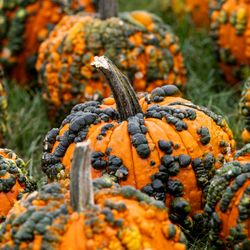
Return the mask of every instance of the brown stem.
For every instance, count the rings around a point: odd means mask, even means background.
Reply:
[[[70,193],[71,205],[74,211],[81,212],[89,206],[94,204],[94,198],[92,181],[91,174],[91,155],[90,144],[88,140],[87,142],[77,143],[75,149],[73,157],[71,172],[70,183]]]
[[[112,17],[117,17],[118,15],[118,1],[116,0],[99,0],[99,6],[98,4],[100,19],[105,20]]]
[[[142,112],[139,102],[136,96],[136,94],[127,77],[113,64],[111,60],[104,56],[99,57],[95,57],[94,62],[91,64],[94,66],[103,74],[106,80],[112,91],[121,120],[124,121],[130,117]]]

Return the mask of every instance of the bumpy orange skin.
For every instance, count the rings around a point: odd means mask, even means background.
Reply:
[[[248,74],[250,62],[250,42],[249,38],[250,34],[250,2],[247,0],[238,0],[240,1],[231,0],[221,1],[217,0],[213,0],[211,4],[210,10],[211,16],[211,35],[214,40],[216,49],[220,62],[220,66],[223,72],[225,77],[228,82],[234,84],[240,81],[245,79],[249,74]]]
[[[93,153],[92,157],[93,177],[96,178],[105,173],[111,176],[122,185],[131,185],[153,196],[157,199],[165,200],[169,208],[175,198],[182,197],[190,204],[190,215],[195,215],[203,209],[203,191],[213,175],[215,168],[219,168],[225,160],[228,161],[234,152],[234,142],[231,132],[223,118],[207,110],[194,105],[190,102],[177,96],[171,94],[159,100],[158,94],[163,92],[161,88],[156,88],[149,97],[142,95],[140,99],[140,104],[144,114],[133,117],[127,121],[118,121],[113,97],[105,99],[102,104],[93,102],[77,105],[64,121],[59,129],[54,129],[49,132],[44,142],[43,169],[50,179],[65,178],[69,173],[71,166],[71,160],[76,142],[90,140]],[[87,116],[95,117],[90,125]],[[165,110],[166,114],[159,117],[160,113],[164,114]],[[164,86],[168,89],[174,86]],[[88,126],[81,125],[88,123]]]
[[[174,12],[175,13],[179,16],[183,16],[183,14],[188,13],[190,14],[195,25],[199,27],[208,26],[209,22],[208,13],[208,6],[209,0],[170,0],[171,2],[171,6]]]
[[[33,3],[26,2],[26,3],[14,3],[14,1],[10,0],[0,6],[0,17],[5,19],[5,22],[1,23],[2,33],[0,37],[0,43],[1,47],[0,54],[0,60],[3,64],[5,68],[9,70],[8,75],[19,83],[24,84],[31,80],[35,74],[35,69],[34,67],[39,46],[41,42],[45,40],[48,36],[51,28],[58,23],[65,14],[66,9],[62,5],[59,0],[58,2],[49,0],[40,0],[32,1]],[[91,0],[72,0],[70,8],[72,10],[76,10],[82,7],[86,12],[94,12],[94,6]],[[21,8],[21,4],[25,5]],[[20,18],[16,18],[18,14]]]
[[[44,187],[38,193],[34,193],[17,203],[11,211],[2,227],[0,234],[0,245],[1,249],[14,249],[18,246],[19,250],[34,249],[42,249],[46,248],[56,250],[85,250],[89,249],[132,250],[153,249],[186,250],[185,238],[179,228],[171,223],[168,218],[168,213],[162,204],[155,204],[149,197],[130,187],[102,189],[95,192],[95,208],[91,208],[91,206],[82,213],[73,212],[69,204],[69,194],[68,190],[61,187],[57,182]],[[29,205],[35,209],[28,214],[25,221],[21,219],[29,209]],[[20,222],[12,224],[13,219]],[[32,221],[37,223],[32,225]],[[11,233],[14,229],[16,233]]]
[[[3,147],[5,144],[6,124],[7,122],[7,96],[3,83],[0,78],[0,147]]]
[[[21,198],[23,194],[29,192],[34,191],[35,187],[34,183],[29,180],[27,176],[26,164],[19,158],[17,156],[13,151],[6,149],[0,149],[0,166],[1,174],[0,178],[1,182],[0,197],[0,221],[2,222],[9,211],[17,200]]]
[[[66,16],[56,27],[49,37],[40,47],[38,59],[36,67],[39,72],[40,80],[43,86],[44,98],[49,103],[50,116],[53,120],[58,114],[67,112],[76,104],[88,100],[109,97],[110,91],[107,85],[103,79],[90,64],[93,60],[95,56],[105,55],[113,61],[129,78],[132,84],[137,91],[149,91],[158,86],[162,86],[166,84],[174,84],[182,87],[186,81],[186,73],[178,39],[171,31],[168,26],[164,24],[155,16],[146,12],[140,11],[121,14],[119,18],[113,18],[102,21],[94,17],[77,15],[73,16]]]
[[[213,244],[220,246],[220,249],[244,249],[249,249],[250,243],[250,212],[249,208],[250,200],[250,145],[248,144],[240,150],[236,152],[235,160],[226,164],[220,169],[217,172],[215,176],[212,180],[208,190],[207,202],[205,210],[208,212],[208,217],[210,221],[211,230],[210,231],[210,239]]]

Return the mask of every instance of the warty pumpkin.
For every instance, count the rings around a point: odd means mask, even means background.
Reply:
[[[250,141],[250,77],[245,83],[242,91],[241,98],[239,106],[240,110],[240,114],[244,117],[245,123],[244,129],[242,133],[242,139],[244,143],[249,143]]]
[[[95,99],[96,100],[109,96],[110,90],[104,80],[90,64],[95,56],[105,55],[113,60],[119,67],[129,78],[137,91],[149,91],[158,86],[162,86],[166,84],[174,84],[182,87],[186,81],[186,73],[178,39],[167,25],[162,22],[159,17],[144,11],[137,11],[121,14],[117,17],[116,0],[99,0],[100,8],[99,17],[80,15],[65,16],[62,21],[58,24],[45,42],[40,46],[37,64],[36,67],[39,73],[39,78],[43,88],[43,95],[49,106],[49,117],[53,120],[68,112],[74,105],[83,101]],[[114,6],[113,10],[109,6]]]
[[[3,63],[5,70],[8,70],[10,77],[18,82],[23,84],[32,78],[31,76],[36,74],[34,65],[35,65],[39,44],[46,38],[51,30],[69,10],[83,9],[89,12],[93,12],[95,7],[92,0],[70,0],[68,1],[62,0],[6,0],[0,2],[0,62]]]
[[[217,0],[213,0],[210,7],[211,31],[211,37],[213,38],[215,47],[218,57],[220,65],[226,79],[230,83],[236,83],[240,81],[245,79],[248,74],[249,70],[250,60],[250,45],[249,41],[250,29],[250,2],[247,0],[223,0],[225,1]]]
[[[193,21],[197,26],[208,26],[209,22],[208,7],[209,0],[169,0],[171,8],[177,16],[181,17],[185,14],[190,14]]]
[[[250,160],[249,156],[250,154],[250,144],[248,144],[235,154],[235,160],[226,164],[216,172],[216,174],[212,180],[207,193],[207,201],[204,209],[208,218],[210,225],[210,229],[209,238],[213,246],[219,249],[236,249],[241,250],[250,248]]]
[[[28,178],[27,173],[27,164],[25,164],[23,160],[18,157],[14,152],[8,149],[0,149],[0,207],[0,222],[2,222],[9,211],[12,207],[16,200],[21,198],[24,193],[33,192],[36,187],[35,183]]]
[[[1,65],[0,66],[0,147],[3,147],[5,144],[5,139],[7,120],[7,96],[4,85],[3,80],[4,74]]]
[[[204,108],[196,105],[180,97],[180,92],[176,86],[168,85],[154,89],[150,94],[144,93],[137,98],[128,80],[111,61],[104,57],[95,57],[94,66],[103,73],[113,93],[114,97],[105,98],[103,102],[92,101],[76,105],[62,123],[61,127],[52,129],[47,135],[44,141],[44,152],[42,162],[42,168],[50,180],[62,179],[68,176],[71,166],[71,158],[76,143],[87,140],[91,140],[92,154],[92,173],[94,178],[107,174],[122,185],[131,185],[157,199],[165,201],[170,208],[171,218],[183,224],[190,224],[189,215],[195,216],[203,207],[202,192],[206,190],[207,183],[215,171],[224,161],[229,159],[234,150],[234,142],[231,132],[223,118]]]
[[[169,221],[167,211],[163,203],[156,201],[132,187],[129,186],[121,187],[114,185],[108,179],[98,179],[94,181],[94,191],[90,175],[90,151],[87,143],[77,145],[71,176],[70,185],[70,193],[66,184],[53,183],[42,187],[40,191],[35,192],[25,197],[13,207],[6,220],[2,225],[0,233],[0,249],[5,250],[17,249],[24,250],[28,249],[75,250],[93,249],[126,250],[160,249],[179,250],[185,250],[186,239],[180,229]]]

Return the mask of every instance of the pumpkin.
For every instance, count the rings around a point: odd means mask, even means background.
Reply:
[[[167,84],[174,84],[182,87],[186,81],[186,71],[184,66],[178,38],[172,32],[169,27],[162,22],[159,17],[144,11],[137,11],[120,14],[118,18],[115,7],[112,13],[112,2],[115,6],[116,0],[110,0],[106,1],[100,1],[100,18],[82,15],[65,16],[62,20],[55,28],[48,38],[40,47],[36,67],[39,73],[40,82],[43,87],[43,96],[49,106],[49,115],[51,120],[55,120],[63,114],[67,113],[74,105],[86,100],[97,100],[109,96],[110,90],[104,80],[90,64],[94,57],[105,54],[108,57],[112,59],[129,78],[137,91],[149,91],[157,86],[161,86]]]
[[[0,205],[1,203],[0,210],[0,222],[2,222],[10,209],[11,209],[16,200],[21,198],[24,193],[30,192],[34,190],[36,186],[35,183],[30,180],[27,175],[27,164],[25,164],[23,160],[18,157],[14,152],[8,149],[0,149]]]
[[[125,249],[129,250],[154,249],[184,250],[186,241],[184,236],[180,229],[169,221],[167,211],[163,203],[155,201],[131,186],[120,187],[105,179],[99,179],[94,182],[94,192],[91,180],[89,176],[91,166],[90,163],[90,151],[86,144],[77,145],[76,152],[77,152],[71,173],[70,192],[65,184],[52,183],[42,187],[40,191],[31,194],[25,197],[13,207],[4,223],[0,232],[0,249],[51,249],[51,250],[62,249],[81,250],[86,249]],[[79,180],[78,176],[85,177]]]
[[[171,9],[172,9],[174,13],[181,17],[182,16],[183,18],[183,14],[187,13],[190,14],[193,21],[197,26],[208,26],[209,22],[208,10],[208,6],[209,0],[169,0],[170,2]]]
[[[3,71],[1,65],[0,68],[0,147],[3,146],[4,146],[5,142],[5,137],[4,139],[6,132],[7,114],[7,97],[3,82]]]
[[[94,64],[105,76],[114,96],[104,99],[103,102],[91,101],[76,105],[62,123],[60,127],[52,129],[47,135],[44,141],[44,152],[42,162],[42,168],[50,180],[67,178],[71,168],[71,159],[76,143],[87,140],[91,140],[92,156],[93,178],[97,178],[106,173],[122,185],[131,185],[154,197],[159,200],[165,201],[172,212],[170,216],[180,223],[189,224],[189,215],[195,216],[203,208],[203,198],[202,194],[214,172],[224,161],[229,159],[234,150],[234,142],[231,132],[223,118],[204,108],[195,105],[180,97],[180,92],[176,86],[168,85],[154,89],[151,94],[143,93],[139,95],[138,99],[128,80],[111,61],[104,57],[96,57]]]
[[[250,166],[249,162],[250,148],[249,144],[236,153],[236,157],[235,161],[230,162],[224,165],[221,169],[217,170],[216,174],[212,180],[208,190],[207,201],[205,209],[210,223],[210,228],[209,237],[211,242],[214,246],[218,246],[218,249],[250,249]]]
[[[85,11],[94,12],[94,6],[91,0],[73,0],[67,1],[57,0],[11,0],[1,1],[0,6],[0,61],[9,72],[10,77],[23,84],[32,78],[30,77],[36,73],[34,67],[39,45],[48,35],[48,34],[55,24],[58,23],[68,9],[75,9],[82,7]],[[64,4],[68,2],[67,5]]]
[[[211,37],[213,38],[220,65],[225,77],[228,82],[233,84],[245,79],[248,74],[250,61],[250,49],[249,36],[250,32],[249,28],[250,22],[250,2],[247,0],[241,0],[237,1],[233,0],[226,0],[222,1],[218,0],[213,0],[211,4],[210,10],[211,26]]]
[[[249,143],[250,141],[250,79],[248,79],[244,85],[244,87],[242,91],[241,98],[239,106],[241,115],[244,116],[245,120],[245,127],[242,133],[242,139],[244,143]]]

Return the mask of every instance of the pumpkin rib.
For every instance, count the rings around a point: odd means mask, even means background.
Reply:
[[[195,192],[195,187],[197,187],[197,183],[195,179],[195,174],[192,179],[190,176],[188,180],[185,180],[185,178],[181,178],[181,174],[181,173],[178,174],[180,175],[172,178],[175,179],[179,180],[178,176],[181,179],[183,179],[184,187],[185,185],[185,191],[183,197],[186,198],[187,198],[185,194],[190,194],[190,191]],[[177,133],[176,134],[174,130],[170,132],[173,134],[174,134],[175,140],[176,142],[176,137],[179,137],[182,143],[181,145],[184,145],[183,149],[186,151],[181,153],[185,154],[186,153],[192,157],[192,155],[189,151],[188,153],[188,148],[185,143],[180,134]],[[195,205],[195,200],[193,203],[192,201],[192,206],[195,211],[199,210],[200,208],[199,204],[197,205]],[[191,186],[190,181],[193,180],[194,180],[195,183]],[[183,176],[185,176],[185,170],[187,169],[183,169]],[[161,137],[160,139],[159,137],[157,141],[164,138]],[[188,181],[189,185],[184,184]],[[179,153],[176,152],[175,154],[178,156]],[[150,128],[148,131],[149,135],[150,133]],[[155,125],[158,123],[154,122],[154,126]],[[198,189],[197,191],[201,190],[199,189],[201,188],[197,188]],[[169,127],[169,131],[171,128],[172,127]],[[169,140],[167,141],[173,141],[171,140],[167,139]],[[187,189],[192,189],[190,190],[186,190]],[[159,129],[157,132],[159,133]],[[160,151],[159,149],[158,153]],[[201,149],[200,152],[202,152]],[[158,158],[161,159],[161,157]],[[148,121],[147,123],[149,123]],[[148,127],[150,127],[149,125]],[[188,141],[187,139],[186,141]],[[196,150],[195,152],[197,152]],[[189,171],[188,169],[187,171]],[[191,174],[190,172],[189,174]],[[169,207],[169,204],[168,205]]]
[[[134,157],[130,143],[128,143],[127,147],[128,151],[125,153],[128,153],[130,155],[131,161],[129,162],[131,165],[131,169],[133,172],[132,174],[133,176],[134,183],[133,187],[134,185],[137,189],[138,187],[137,188],[137,183],[135,169],[134,163],[137,161],[134,159]],[[119,158],[119,153],[118,155],[115,151],[114,152],[115,148],[111,146],[109,147],[112,148],[113,155],[117,156],[117,154]],[[123,125],[119,125],[122,126],[126,126],[126,123],[128,122],[124,122]],[[127,140],[130,141],[130,138]],[[126,164],[124,165],[126,166],[128,165]],[[123,139],[122,142],[124,142]],[[115,144],[115,142],[112,143]],[[129,166],[128,169],[130,169]],[[122,132],[121,135],[123,134]],[[124,164],[124,162],[122,163]],[[111,140],[110,141],[111,143]],[[126,155],[127,157],[127,154]]]

